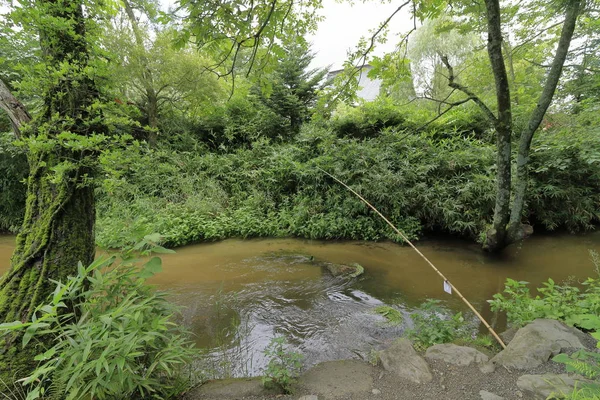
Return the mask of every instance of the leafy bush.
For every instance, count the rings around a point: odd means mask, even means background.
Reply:
[[[598,278],[588,278],[578,286],[569,281],[559,286],[551,279],[543,283],[541,287],[537,288],[539,295],[532,296],[528,287],[528,282],[507,279],[504,293],[495,294],[493,300],[489,300],[492,311],[506,311],[508,320],[514,325],[521,326],[538,318],[546,318],[559,320],[576,327],[591,331],[594,338],[600,340],[600,259],[596,252],[590,251],[591,259],[597,274]],[[583,349],[570,355],[562,354],[555,356],[552,360],[566,365],[568,371],[577,373],[598,381],[600,377],[600,354]],[[595,382],[576,388],[571,394],[562,394],[566,398],[576,400],[592,400],[600,397],[600,382]]]
[[[290,351],[286,349],[287,344],[284,336],[280,336],[272,339],[268,347],[265,349],[264,354],[268,357],[269,361],[265,370],[262,381],[266,388],[275,387],[281,388],[286,393],[291,393],[292,387],[299,375],[302,365],[302,355],[298,353]]]
[[[518,326],[522,326],[538,318],[546,318],[560,320],[572,326],[576,326],[588,330],[600,330],[600,276],[596,278],[589,278],[582,282],[582,288],[569,283],[558,285],[551,279],[543,283],[542,287],[536,289],[540,295],[532,296],[528,287],[528,282],[507,279],[504,292],[493,295],[493,300],[489,300],[492,311],[505,311],[510,322]]]
[[[59,283],[48,302],[37,307],[31,322],[17,321],[0,325],[0,330],[19,331],[22,335],[22,347],[35,345],[34,339],[47,348],[34,359],[39,362],[36,369],[22,380],[29,390],[27,400],[41,398],[79,399],[86,398],[106,399],[171,398],[187,388],[186,368],[195,354],[186,332],[172,322],[176,309],[167,301],[164,294],[156,292],[144,281],[160,270],[161,263],[158,257],[151,258],[140,270],[127,255],[120,264],[113,258],[97,260],[87,267],[78,265],[78,274],[64,283]],[[142,250],[146,244],[158,237],[149,237],[133,250]],[[155,246],[160,252],[165,250]]]
[[[448,343],[466,334],[464,319],[461,312],[457,313],[452,316],[448,316],[447,312],[440,305],[440,300],[429,299],[420,306],[411,316],[414,324],[414,328],[408,331],[408,337],[414,341],[417,348],[425,349],[435,344]]]
[[[399,107],[387,99],[381,98],[373,102],[367,102],[358,107],[351,107],[343,104],[339,106],[335,113],[332,117],[329,124],[332,130],[340,137],[363,138],[370,138],[378,136],[383,129],[391,127],[400,128],[405,128],[406,118],[401,112]]]
[[[324,174],[322,170],[330,172],[360,192],[413,240],[426,231],[444,232],[476,239],[490,222],[495,200],[495,151],[493,145],[471,136],[441,136],[438,131],[411,134],[386,128],[375,138],[361,140],[338,137],[323,124],[305,125],[292,142],[274,144],[265,139],[227,153],[205,152],[185,153],[162,149],[152,150],[132,147],[102,155],[104,178],[98,194],[99,202],[98,241],[101,246],[120,247],[152,232],[162,232],[168,245],[176,246],[203,240],[214,240],[231,237],[299,237],[318,239],[400,240],[392,230],[347,190]],[[577,169],[566,168],[548,174],[532,173],[531,196],[526,210],[531,221],[540,220],[547,227],[567,227],[572,230],[586,229],[598,221],[600,181],[595,178],[600,172],[600,163],[594,162],[592,151]],[[588,141],[582,139],[568,148],[538,147],[534,168],[546,163],[539,157],[547,152],[552,160],[569,157],[571,153],[584,154]],[[560,185],[566,188],[568,200],[558,201],[551,194],[538,196],[540,188]],[[564,184],[551,182],[557,175]]]
[[[583,230],[593,230],[600,219],[600,210],[598,206],[600,202],[600,142],[598,138],[598,131],[590,130],[575,132],[570,130],[550,133],[540,133],[533,142],[531,154],[531,181],[526,199],[529,218],[534,222],[539,222],[545,229],[552,230],[562,227],[572,232]]]

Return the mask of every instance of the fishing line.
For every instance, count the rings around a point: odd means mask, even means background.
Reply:
[[[449,286],[458,296],[473,312],[503,348],[506,348],[506,345],[494,330],[473,306],[461,293],[434,265],[414,244],[379,211],[363,197],[346,184],[328,172],[319,167],[315,167],[339,183],[356,196],[369,207],[374,211],[414,250],[417,252],[420,257],[424,259],[429,266],[443,279],[444,284]]]

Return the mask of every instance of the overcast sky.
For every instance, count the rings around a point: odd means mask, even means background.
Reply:
[[[325,67],[332,64],[333,69],[340,68],[346,57],[348,50],[355,48],[361,36],[368,36],[370,29],[376,28],[399,6],[395,1],[390,4],[382,4],[381,1],[375,0],[366,3],[358,2],[352,5],[345,1],[341,3],[334,0],[324,0],[324,7],[320,13],[326,18],[320,23],[317,33],[307,39],[313,44],[312,48],[316,55],[312,67]],[[392,51],[397,41],[397,33],[408,31],[412,25],[408,8],[399,12],[390,23],[391,31],[386,45],[379,45],[375,54],[380,55],[385,51]],[[177,0],[160,0],[165,10],[176,5]]]
[[[367,36],[370,29],[376,28],[398,7],[398,3],[384,4],[377,0],[372,0],[366,4],[359,1],[357,4],[352,5],[345,1],[341,3],[334,0],[324,0],[324,7],[320,13],[326,18],[320,23],[317,33],[307,39],[313,43],[312,49],[316,54],[312,67],[325,67],[331,64],[334,69],[340,68],[346,57],[348,50],[354,48],[362,36]],[[389,34],[387,45],[381,47],[375,54],[380,55],[385,51],[390,51],[394,49],[398,33],[408,31],[413,25],[407,8],[396,15],[390,25],[392,29],[390,33],[395,32],[397,35]],[[168,9],[176,4],[176,0],[160,0],[164,8]]]
[[[334,69],[340,68],[346,57],[348,50],[355,48],[361,36],[369,36],[369,30],[376,28],[398,7],[397,1],[390,4],[382,4],[376,1],[351,5],[346,2],[340,3],[333,0],[324,0],[324,7],[321,14],[325,17],[324,21],[320,22],[318,30],[314,36],[308,39],[313,43],[313,51],[317,53],[313,64],[318,67],[332,65]],[[413,26],[408,9],[403,9],[395,16],[390,25],[391,29],[386,45],[379,45],[375,55],[380,55],[385,51],[393,50],[398,41],[397,36],[399,32],[406,32]]]

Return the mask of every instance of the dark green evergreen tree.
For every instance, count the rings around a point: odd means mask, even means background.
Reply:
[[[269,77],[271,92],[256,87],[254,92],[259,98],[261,103],[281,118],[285,125],[279,134],[282,138],[287,139],[298,133],[302,124],[311,118],[311,111],[315,104],[320,90],[328,83],[324,81],[329,69],[309,68],[314,56],[305,44],[296,42],[287,47],[285,56],[279,59],[274,71]]]

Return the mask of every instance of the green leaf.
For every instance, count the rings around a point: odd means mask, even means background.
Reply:
[[[162,260],[158,257],[154,257],[143,265],[142,269],[139,274],[141,278],[145,279],[149,278],[162,271]]]
[[[23,323],[20,321],[14,321],[12,322],[4,323],[0,324],[0,331],[7,330],[15,330],[23,328],[31,324],[29,323]]]
[[[53,347],[49,349],[49,350],[42,354],[37,355],[34,359],[36,361],[45,361],[51,358],[56,353],[56,349],[57,348]]]

